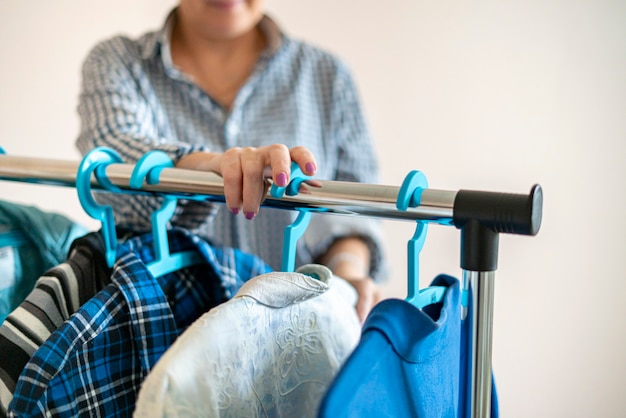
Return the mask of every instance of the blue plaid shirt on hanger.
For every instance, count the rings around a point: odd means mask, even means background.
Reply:
[[[197,249],[208,263],[194,266],[154,279],[145,265],[154,259],[151,234],[132,239],[119,247],[111,283],[85,304],[53,334],[35,353],[20,376],[8,416],[126,416],[131,416],[140,384],[161,356],[187,326],[209,309],[229,299],[246,280],[271,270],[259,257],[233,249],[212,247],[196,236],[181,230],[173,230],[169,235],[171,253]]]

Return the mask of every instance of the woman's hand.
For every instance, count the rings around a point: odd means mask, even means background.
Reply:
[[[364,322],[372,308],[381,300],[382,296],[381,290],[369,275],[370,259],[370,254],[367,246],[364,241],[357,237],[347,237],[336,240],[333,244],[321,259],[321,263],[324,264],[332,270],[334,274],[346,280],[355,288],[358,298],[356,306],[357,314],[362,323]]]
[[[258,212],[261,204],[267,193],[268,185],[266,178],[270,177],[277,186],[284,187],[290,182],[291,161],[296,162],[304,174],[313,176],[318,168],[314,156],[307,148],[300,146],[289,149],[280,143],[256,148],[250,147],[237,147],[229,149],[223,153],[198,152],[186,155],[177,162],[176,167],[181,168],[216,172],[224,178],[224,193],[227,206],[235,215],[242,211],[247,219],[253,219]]]
[[[344,279],[355,288],[358,296],[356,308],[357,314],[362,324],[363,323],[374,306],[380,302],[382,298],[382,292],[378,285],[374,282],[372,278],[366,277],[361,278]]]

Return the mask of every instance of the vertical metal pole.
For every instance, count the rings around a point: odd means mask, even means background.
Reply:
[[[461,267],[463,271],[466,310],[463,311],[467,335],[463,342],[466,358],[469,363],[461,372],[462,380],[462,400],[463,415],[468,415],[473,418],[489,418],[491,414],[492,380],[491,367],[495,270],[497,269],[498,240],[500,232],[534,235],[538,232],[541,223],[543,194],[540,185],[535,185],[528,196],[459,190],[455,199],[453,221],[455,226],[461,230]]]
[[[470,403],[469,410],[472,418],[490,418],[491,412],[492,371],[491,367],[492,349],[492,332],[495,276],[495,271],[482,272],[470,271],[463,271],[465,287],[468,291],[469,299],[469,306],[471,310],[468,320],[470,320],[471,344],[471,351],[468,355],[470,359],[468,374],[469,394],[468,399]]]

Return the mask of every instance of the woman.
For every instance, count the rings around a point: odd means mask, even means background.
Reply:
[[[93,49],[84,63],[79,112],[82,124],[77,146],[84,153],[97,146],[108,146],[119,152],[126,162],[133,162],[150,149],[159,149],[169,154],[179,168],[213,171],[223,176],[226,208],[196,201],[181,202],[172,224],[191,229],[214,242],[256,254],[278,270],[280,265],[283,228],[292,221],[293,212],[268,208],[258,211],[266,190],[264,171],[278,185],[287,185],[291,161],[298,163],[304,173],[322,179],[376,183],[377,164],[351,76],[345,66],[330,54],[286,36],[264,12],[262,0],[181,0],[161,29],[134,40],[121,36],[102,42]],[[355,287],[359,296],[357,311],[362,321],[381,295],[372,277],[380,278],[382,258],[378,225],[370,220],[318,214],[314,216],[297,252],[298,263],[322,262]],[[115,207],[117,225],[135,231],[149,229],[149,215],[158,205],[154,198],[107,195],[106,200]]]

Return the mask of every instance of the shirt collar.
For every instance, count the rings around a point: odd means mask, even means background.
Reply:
[[[172,62],[170,50],[171,32],[176,18],[177,8],[173,8],[167,16],[163,25],[159,30],[150,34],[145,44],[141,54],[142,58],[147,60],[156,56],[160,51],[167,66],[172,67]],[[257,25],[266,38],[267,46],[263,54],[264,57],[270,57],[277,53],[284,42],[284,35],[282,31],[275,21],[265,14]]]
[[[275,55],[284,43],[284,35],[280,28],[273,19],[266,15],[264,15],[258,25],[259,28],[264,35],[267,42],[267,46],[264,55],[270,56]]]
[[[162,27],[158,31],[147,34],[147,40],[141,52],[141,57],[146,60],[156,56],[160,50],[162,45],[167,44],[169,50],[169,40],[171,36],[171,32],[177,9],[175,8],[169,12]]]
[[[319,296],[329,290],[331,284],[333,280],[332,273],[325,266],[309,264],[304,266],[296,272],[271,272],[253,278],[245,283],[237,293],[234,298],[242,298],[247,297],[253,299],[266,306],[274,308],[284,308],[297,303]]]

